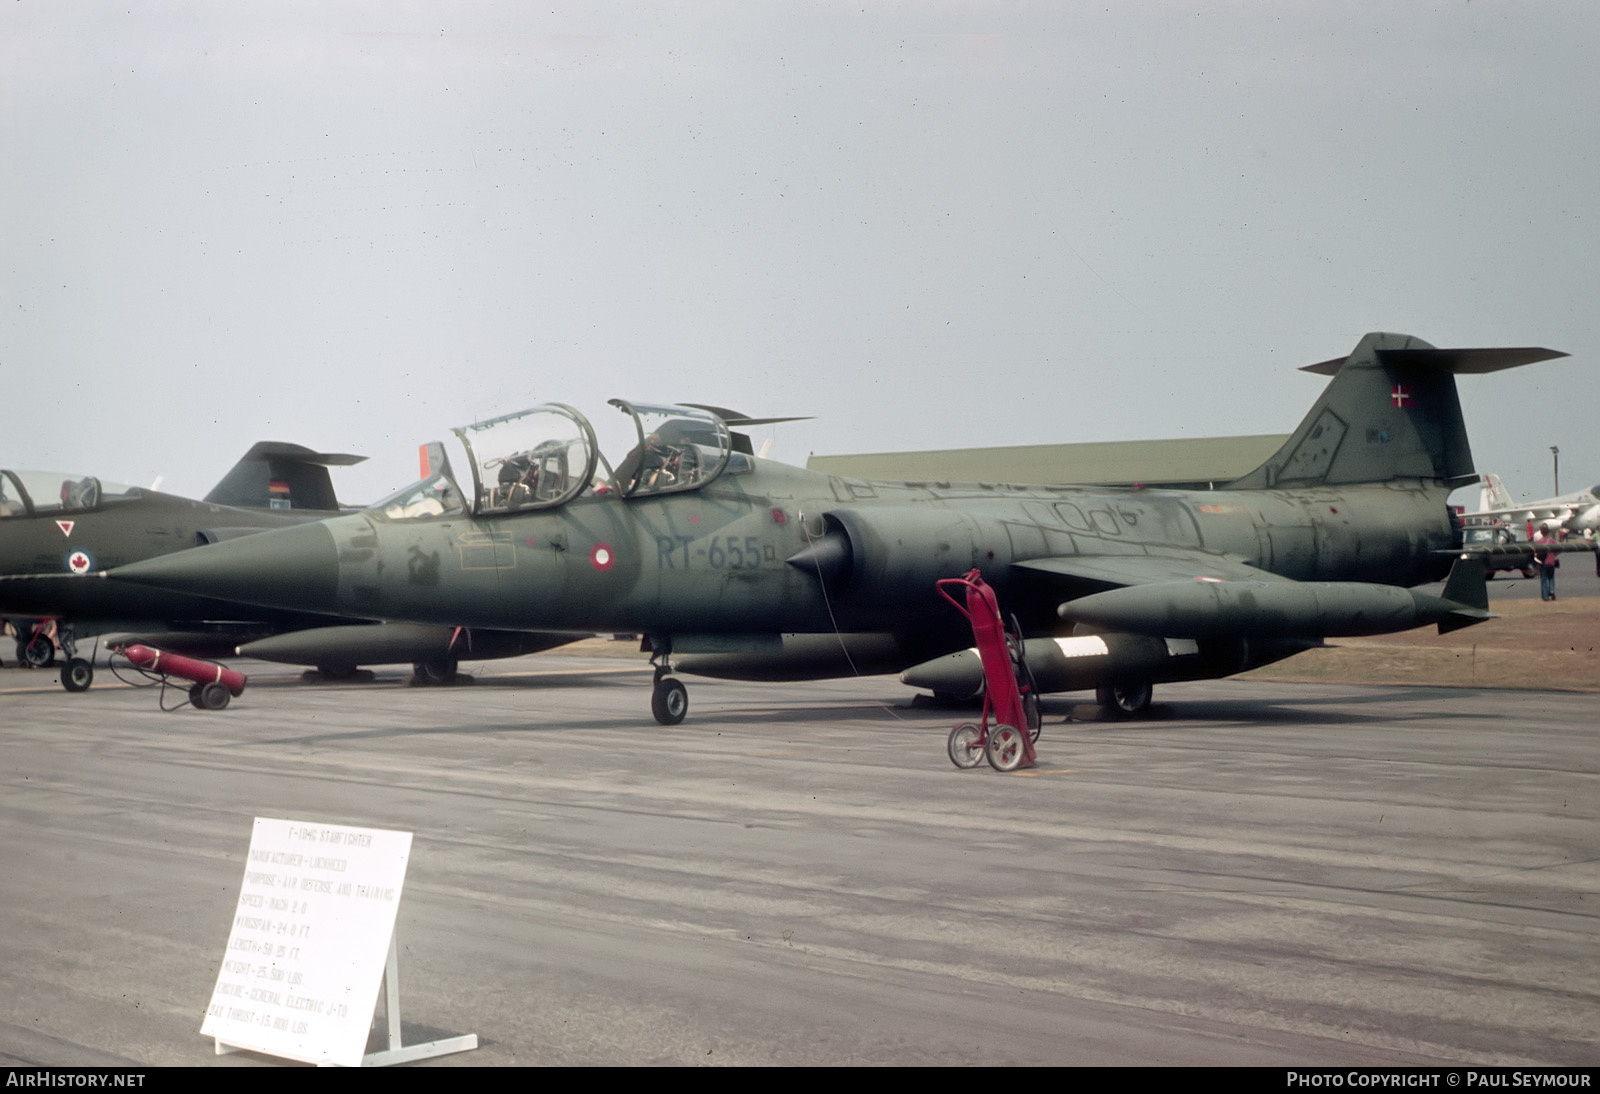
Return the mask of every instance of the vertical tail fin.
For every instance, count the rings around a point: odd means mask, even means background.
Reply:
[[[262,441],[255,444],[204,499],[208,503],[242,508],[312,510],[335,512],[340,509],[327,468],[331,466],[349,466],[363,461],[366,457],[343,454],[317,453],[298,444]]]
[[[1385,482],[1403,479],[1433,480],[1453,486],[1467,485],[1476,478],[1453,375],[1484,373],[1567,355],[1543,348],[1439,349],[1405,334],[1370,333],[1347,356],[1305,367],[1304,371],[1333,376],[1317,403],[1283,447],[1259,468],[1229,485],[1234,489],[1266,489]]]
[[[1515,508],[1515,504],[1504,487],[1498,475],[1491,473],[1483,475],[1483,482],[1480,492],[1479,512],[1485,512]]]

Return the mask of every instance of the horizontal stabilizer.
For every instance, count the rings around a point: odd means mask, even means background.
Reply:
[[[1430,369],[1458,374],[1483,374],[1528,364],[1566,357],[1567,353],[1540,347],[1434,348],[1377,349],[1377,357],[1385,364],[1400,367]],[[1348,355],[1302,367],[1301,371],[1330,376],[1335,375],[1348,359]]]

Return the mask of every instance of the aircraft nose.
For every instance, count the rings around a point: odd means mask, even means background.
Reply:
[[[279,529],[167,554],[106,571],[106,578],[180,592],[262,606],[330,613],[337,612],[339,559],[334,537],[321,522]]]

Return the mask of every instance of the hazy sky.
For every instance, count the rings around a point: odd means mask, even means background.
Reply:
[[[372,456],[335,479],[346,499],[368,501],[415,477],[415,447],[469,421],[555,400],[610,419],[606,398],[702,402],[817,420],[777,427],[775,456],[803,464],[806,454],[1291,431],[1324,384],[1295,368],[1347,352],[1366,330],[1401,330],[1442,346],[1547,345],[1572,358],[1462,382],[1478,467],[1500,473],[1515,496],[1546,496],[1558,444],[1563,491],[1600,482],[1600,76],[1600,4],[1590,0],[948,3],[586,2],[549,13],[529,3],[137,2],[5,0],[0,28],[0,466],[61,470],[202,495],[255,438]]]

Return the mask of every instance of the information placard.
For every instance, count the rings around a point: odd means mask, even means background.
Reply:
[[[225,955],[200,1033],[228,1045],[310,1063],[361,1065],[397,913],[412,840],[412,833],[256,817],[241,890]]]

